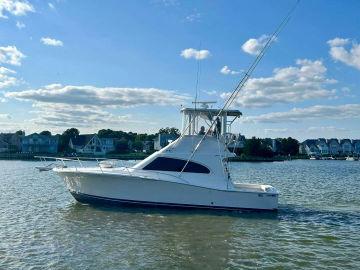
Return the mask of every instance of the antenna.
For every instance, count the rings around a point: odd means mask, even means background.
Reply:
[[[194,108],[196,112],[197,99],[198,97],[198,89],[200,73],[201,71],[200,60],[197,60],[197,75],[195,89],[195,97]],[[201,42],[200,40],[199,49],[200,51],[201,49]]]
[[[233,91],[229,97],[226,101],[223,107],[219,112],[215,118],[216,120],[223,112],[223,111],[231,105],[239,93],[243,88],[257,66],[262,59],[272,43],[277,37],[281,31],[286,25],[289,21],[292,15],[299,4],[300,0],[297,0],[296,2],[286,15],[284,18],[275,30],[255,59],[248,68],[244,75]],[[186,163],[182,169],[179,175],[182,173],[196,152],[199,147],[210,131],[213,127],[216,121],[213,120],[210,127],[200,140],[192,152]]]

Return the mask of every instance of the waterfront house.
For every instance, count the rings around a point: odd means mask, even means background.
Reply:
[[[179,136],[175,134],[158,134],[158,136],[154,141],[154,148],[155,150],[159,150],[166,146],[167,145],[178,138]]]
[[[102,149],[103,149],[105,153],[107,153],[115,151],[115,147],[114,138],[100,138],[101,146],[102,144]]]
[[[2,140],[0,140],[0,153],[9,152],[9,144],[6,142]]]
[[[342,154],[347,155],[348,155],[352,154],[353,150],[352,144],[350,139],[342,139],[341,141],[340,139],[341,151],[342,149]]]
[[[245,140],[245,136],[238,134],[238,135],[230,133],[227,133],[226,136],[227,145],[229,150],[232,152],[238,153],[240,150],[244,148],[246,139]]]
[[[360,140],[354,140],[352,141],[353,145],[353,153],[357,155],[360,155]]]
[[[85,135],[80,135],[70,138],[69,143],[69,147],[79,154],[96,155],[103,155],[109,152],[111,152],[115,150],[114,142],[114,138],[100,138],[95,134],[83,134]]]
[[[20,135],[16,133],[0,133],[0,142],[2,142],[0,148],[0,152],[20,152],[21,150],[21,143],[23,135]]]
[[[33,134],[26,136],[25,135],[22,139],[21,146],[22,152],[27,153],[49,153],[54,154],[58,152],[58,148],[59,136],[43,135],[41,135],[37,133],[33,133]]]
[[[321,155],[327,155],[331,152],[329,152],[329,148],[327,144],[326,139],[322,138],[319,138],[316,143],[316,145],[318,148]]]
[[[144,141],[143,144],[143,152],[145,153],[149,153],[153,151],[154,149],[154,141]]]
[[[262,144],[264,145],[273,152],[275,153],[278,150],[278,146],[279,142],[275,139],[269,138],[265,138],[263,139],[262,140]],[[245,144],[245,137],[244,139],[244,146]]]
[[[332,155],[339,155],[342,151],[342,149],[339,143],[338,139],[334,138],[330,139],[328,139],[327,142],[329,149],[329,153]]]
[[[302,144],[302,148],[301,146],[299,150],[303,150],[301,152],[305,151],[306,154],[310,156],[316,156],[320,155],[320,151],[318,147],[317,146],[317,140],[311,139],[307,139]]]

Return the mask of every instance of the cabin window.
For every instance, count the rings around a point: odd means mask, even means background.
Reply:
[[[186,160],[177,159],[173,158],[161,157],[159,157],[147,165],[142,169],[147,170],[168,171],[182,172],[181,171],[186,164]],[[200,164],[190,161],[186,166],[186,168],[182,171],[186,172],[195,173],[200,173],[209,174],[210,170],[206,167]]]

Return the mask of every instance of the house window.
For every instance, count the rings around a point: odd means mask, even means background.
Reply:
[[[186,165],[184,172],[196,173],[202,173],[209,174],[210,170],[206,167],[200,164],[190,161],[186,166],[187,161],[179,159],[163,157],[159,157],[147,165],[142,169],[147,170],[168,171],[182,172],[181,171],[185,165]]]

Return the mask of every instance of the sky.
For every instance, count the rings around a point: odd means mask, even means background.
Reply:
[[[181,123],[179,111],[182,106],[191,107],[197,88],[199,101],[217,101],[216,107],[221,107],[274,30],[294,4],[295,0],[228,1],[130,0],[84,1],[55,0],[49,1],[0,0],[0,132],[11,132],[21,129],[29,133],[49,130],[54,133],[62,133],[66,128],[76,127],[83,133],[95,132],[103,128],[128,131],[152,133],[162,127],[173,126],[180,128]],[[231,107],[239,110],[244,114],[233,127],[231,132],[243,134],[247,137],[292,137],[302,140],[309,138],[360,138],[360,18],[358,14],[360,1],[320,0],[316,1],[302,0],[287,25],[277,38]]]

